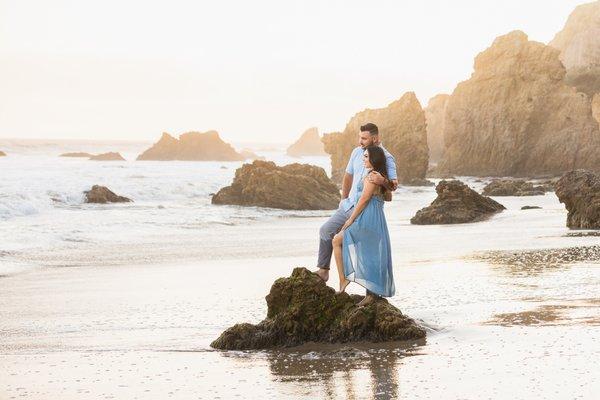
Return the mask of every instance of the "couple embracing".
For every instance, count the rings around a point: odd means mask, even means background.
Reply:
[[[339,277],[339,292],[343,292],[350,282],[355,282],[366,288],[366,297],[357,305],[362,306],[372,303],[379,297],[392,297],[395,292],[393,276],[389,234],[383,208],[385,200],[391,200],[391,194],[397,187],[397,177],[394,157],[382,146],[377,126],[371,122],[360,127],[359,146],[353,150],[344,174],[342,186],[342,199],[336,212],[321,226],[319,234],[320,243],[316,274],[324,281],[328,280],[332,253],[334,254]]]

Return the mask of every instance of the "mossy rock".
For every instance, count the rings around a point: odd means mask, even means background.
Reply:
[[[219,338],[210,344],[212,348],[231,350],[261,349],[296,346],[309,342],[323,342],[328,343],[362,341],[382,342],[420,339],[426,337],[426,330],[383,298],[365,307],[357,307],[362,296],[350,295],[346,293],[337,294],[316,275],[305,268],[296,268],[288,278],[280,278],[275,281],[266,297],[268,309],[267,318],[257,325],[246,323],[237,324],[223,332]]]

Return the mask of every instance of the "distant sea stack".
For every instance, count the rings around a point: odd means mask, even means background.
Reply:
[[[72,152],[68,153],[64,153],[59,156],[61,157],[80,158],[89,158],[93,157],[93,155],[89,153],[83,152]]]
[[[100,161],[125,161],[125,159],[117,152],[109,152],[107,153],[106,153],[95,155],[90,156],[89,160]]]
[[[596,170],[600,168],[600,131],[598,123],[592,115],[590,98],[564,83],[565,69],[559,59],[559,51],[541,43],[529,41],[527,35],[520,31],[515,31],[495,39],[491,47],[476,56],[474,72],[469,80],[460,83],[453,92],[446,107],[444,139],[445,147],[443,159],[439,165],[439,171],[450,174],[484,176],[511,176],[515,177],[549,175],[557,176],[574,168],[585,168]]]
[[[168,133],[164,133],[159,141],[139,156],[138,155],[137,160],[146,160],[169,161],[175,160],[188,161],[243,161],[245,158],[230,145],[222,140],[216,131],[209,131],[204,133],[196,132],[190,132],[180,135],[178,140]]]
[[[255,160],[252,164],[245,164],[236,170],[232,185],[221,189],[212,197],[212,204],[267,207],[291,210],[332,210],[337,208],[341,197],[338,188],[327,176],[323,169],[312,165],[296,163],[280,167],[271,162]]]
[[[560,58],[567,71],[565,81],[590,96],[600,92],[600,0],[577,6],[568,19],[562,31],[559,32],[549,44],[560,50]]]
[[[427,106],[424,110],[427,124],[427,142],[429,149],[429,163],[436,163],[440,161],[442,157],[444,148],[444,140],[443,136],[445,123],[445,113],[448,100],[450,96],[446,94],[439,94],[430,99]]]
[[[325,146],[325,151],[331,155],[332,171],[332,178],[336,183],[340,183],[351,152],[358,144],[358,137],[360,126],[368,122],[374,123],[378,126],[383,146],[395,157],[399,181],[403,183],[425,178],[428,165],[428,151],[425,114],[418,100],[413,92],[408,92],[385,108],[375,109],[367,109],[356,114],[348,123],[344,131],[327,134],[322,139]]]
[[[305,131],[298,140],[287,148],[287,154],[292,157],[313,156],[324,156],[328,154],[324,151],[324,146],[319,135],[318,128],[312,127]]]

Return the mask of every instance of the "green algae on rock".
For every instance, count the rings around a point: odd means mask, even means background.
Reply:
[[[239,323],[223,332],[220,337],[211,343],[211,347],[218,349],[235,350],[261,349],[296,346],[309,342],[324,342],[328,343],[361,341],[382,342],[420,339],[426,337],[426,330],[383,298],[365,307],[355,305],[362,297],[345,293],[337,294],[316,275],[305,268],[295,268],[290,277],[277,279],[272,286],[270,292],[266,297],[268,307],[267,318],[258,324]]]

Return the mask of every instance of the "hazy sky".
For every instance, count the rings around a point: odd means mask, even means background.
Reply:
[[[424,106],[433,94],[452,91],[458,82],[471,76],[474,55],[488,47],[496,36],[521,28],[533,40],[548,42],[563,26],[573,7],[586,1],[568,0],[411,0],[379,1],[273,0],[233,1],[31,0],[0,0],[0,138],[68,138],[156,140],[164,130],[177,135],[186,131],[217,129],[226,141],[290,142],[309,126],[318,126],[321,132],[341,130],[352,115],[362,109],[383,107],[407,91],[415,91]]]

